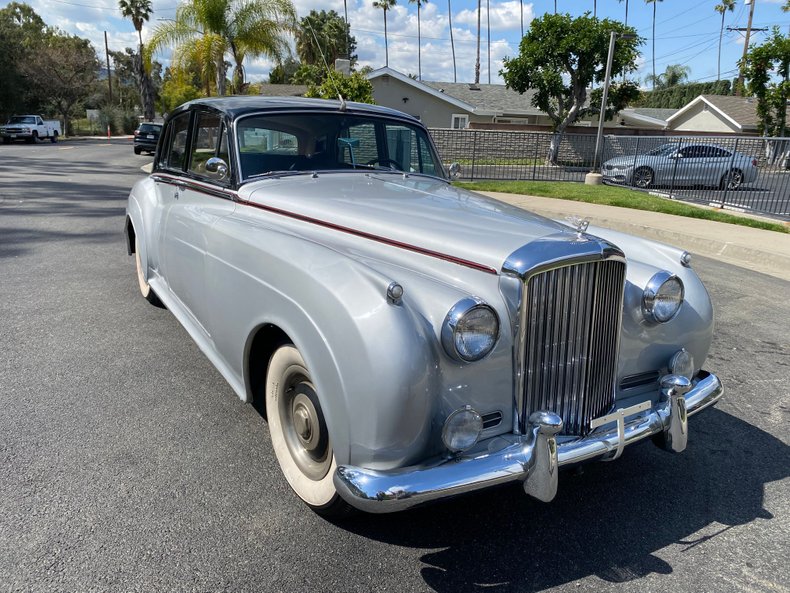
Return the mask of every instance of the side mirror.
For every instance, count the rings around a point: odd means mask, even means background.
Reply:
[[[226,178],[228,174],[228,165],[222,158],[212,157],[206,161],[205,166],[206,171],[210,173],[215,175],[218,179],[222,180]]]
[[[449,170],[449,174],[451,179],[456,179],[460,176],[461,168],[459,163],[455,162],[450,165]]]

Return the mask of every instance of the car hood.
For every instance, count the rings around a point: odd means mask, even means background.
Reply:
[[[412,246],[480,264],[499,271],[507,257],[520,247],[534,240],[560,233],[574,236],[569,227],[510,205],[450,185],[434,178],[390,173],[329,173],[307,174],[262,180],[246,184],[239,191],[240,199],[308,222],[383,239],[386,243]]]

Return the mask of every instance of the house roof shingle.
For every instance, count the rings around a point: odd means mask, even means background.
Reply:
[[[482,84],[475,87],[467,83],[437,82],[422,81],[423,84],[475,107],[475,111],[479,114],[516,115],[545,115],[541,110],[532,105],[532,99],[536,91],[530,89],[521,94],[503,85],[491,84]]]

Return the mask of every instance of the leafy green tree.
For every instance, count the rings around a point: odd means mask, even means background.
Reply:
[[[292,83],[292,79],[296,73],[300,66],[300,63],[292,57],[289,56],[282,62],[278,64],[270,71],[269,78],[269,84],[287,84]]]
[[[299,84],[311,86],[318,86],[326,79],[327,69],[322,65],[306,64],[302,63],[297,69],[292,77],[290,82],[293,84]]]
[[[199,59],[206,74],[213,70],[217,94],[226,95],[227,65],[224,58],[228,53],[234,61],[232,90],[237,93],[243,92],[245,75],[243,63],[246,57],[266,56],[280,62],[290,51],[287,34],[295,30],[296,13],[291,0],[189,0],[177,7],[175,20],[161,23],[155,30],[149,43],[149,51],[156,51],[167,45],[175,45],[177,54],[183,58]]]
[[[656,76],[655,59],[655,35],[656,13],[657,4],[664,0],[645,0],[646,4],[653,4],[652,27],[652,36],[651,40],[652,46],[652,72],[653,88],[655,89]]]
[[[347,76],[340,72],[334,70],[329,72],[324,81],[319,85],[309,87],[304,96],[308,97],[330,99],[338,99],[339,95],[346,101],[352,101],[364,103],[374,104],[373,93],[373,87],[369,80],[362,74],[358,72],[354,72]]]
[[[148,68],[143,59],[144,51],[144,46],[142,38],[142,31],[143,23],[148,21],[153,10],[151,0],[119,0],[118,4],[122,16],[131,20],[139,38],[138,53],[136,64],[136,77],[139,87],[144,118],[150,122],[154,117],[154,92],[149,76]]]
[[[139,92],[141,87],[139,63],[139,54],[131,48],[127,48],[123,51],[109,51],[113,63],[114,73],[113,89],[118,95],[116,103],[123,109],[127,109],[137,106],[142,107],[142,99],[143,95]],[[148,70],[145,74],[155,101],[161,89],[162,83],[162,65],[157,60],[149,63]]]
[[[690,71],[690,67],[677,64],[672,65],[668,65],[664,73],[657,76],[647,75],[646,82],[652,82],[654,90],[660,90],[672,88],[687,81]]]
[[[67,133],[70,118],[76,105],[90,96],[93,82],[97,79],[99,64],[94,50],[88,40],[69,35],[57,34],[49,37],[33,50],[29,58],[21,67],[30,84],[40,92],[48,97],[48,101],[60,114],[64,121],[64,134]]]
[[[388,45],[387,22],[387,12],[396,5],[396,0],[374,0],[372,4],[374,8],[378,8],[383,11],[384,23],[385,49],[385,66],[388,66]]]
[[[680,84],[670,88],[652,91],[643,92],[640,98],[635,104],[642,107],[679,109],[685,106],[692,100],[700,95],[732,95],[732,85],[729,79],[704,83],[698,83]]]
[[[159,104],[162,113],[168,113],[185,102],[201,97],[200,89],[195,83],[195,78],[193,73],[177,68],[171,68],[166,69],[161,91]]]
[[[0,117],[4,123],[8,116],[20,111],[38,112],[46,99],[46,95],[37,94],[38,89],[30,85],[24,76],[23,65],[36,47],[55,32],[53,28],[48,27],[39,15],[27,4],[12,2],[0,10],[0,82]]]
[[[786,114],[788,101],[790,97],[790,38],[781,34],[778,27],[774,27],[769,37],[763,44],[750,48],[745,59],[739,62],[747,82],[747,91],[757,98],[758,131],[761,135],[786,137],[787,127]]]
[[[529,89],[536,90],[531,102],[551,118],[555,132],[550,144],[548,161],[556,164],[561,138],[567,127],[583,115],[596,112],[596,106],[587,103],[588,89],[604,80],[611,31],[635,36],[629,39],[617,39],[611,71],[613,77],[635,71],[639,47],[643,41],[632,28],[608,19],[602,20],[586,15],[574,19],[569,15],[547,14],[531,22],[530,29],[520,43],[520,52],[517,57],[504,59],[504,68],[500,73],[508,86],[522,94]],[[624,82],[610,86],[607,114],[618,112],[638,95],[637,85],[632,82]]]
[[[721,49],[725,16],[726,12],[733,12],[736,4],[736,0],[721,0],[721,4],[717,4],[713,9],[721,14],[721,22],[718,49],[718,59],[717,80],[720,80],[721,76]]]
[[[346,58],[350,60],[352,68],[358,59],[354,52],[357,46],[356,40],[350,33],[350,28],[335,10],[317,12],[312,9],[309,14],[301,19],[295,35],[296,41],[296,52],[301,62],[307,64],[324,66],[324,58],[329,67],[333,69],[335,60],[339,58]]]

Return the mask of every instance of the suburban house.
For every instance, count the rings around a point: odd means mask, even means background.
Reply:
[[[377,104],[403,111],[419,119],[429,128],[452,128],[461,129],[471,127],[477,128],[502,127],[495,124],[551,126],[551,122],[546,114],[531,104],[534,90],[521,94],[503,85],[419,81],[388,67],[384,67],[371,72],[366,76],[373,86],[373,95]]]
[[[714,95],[700,95],[667,119],[667,129],[674,131],[736,134],[743,135],[757,134],[758,117],[756,112],[757,100],[750,97],[745,97]]]

